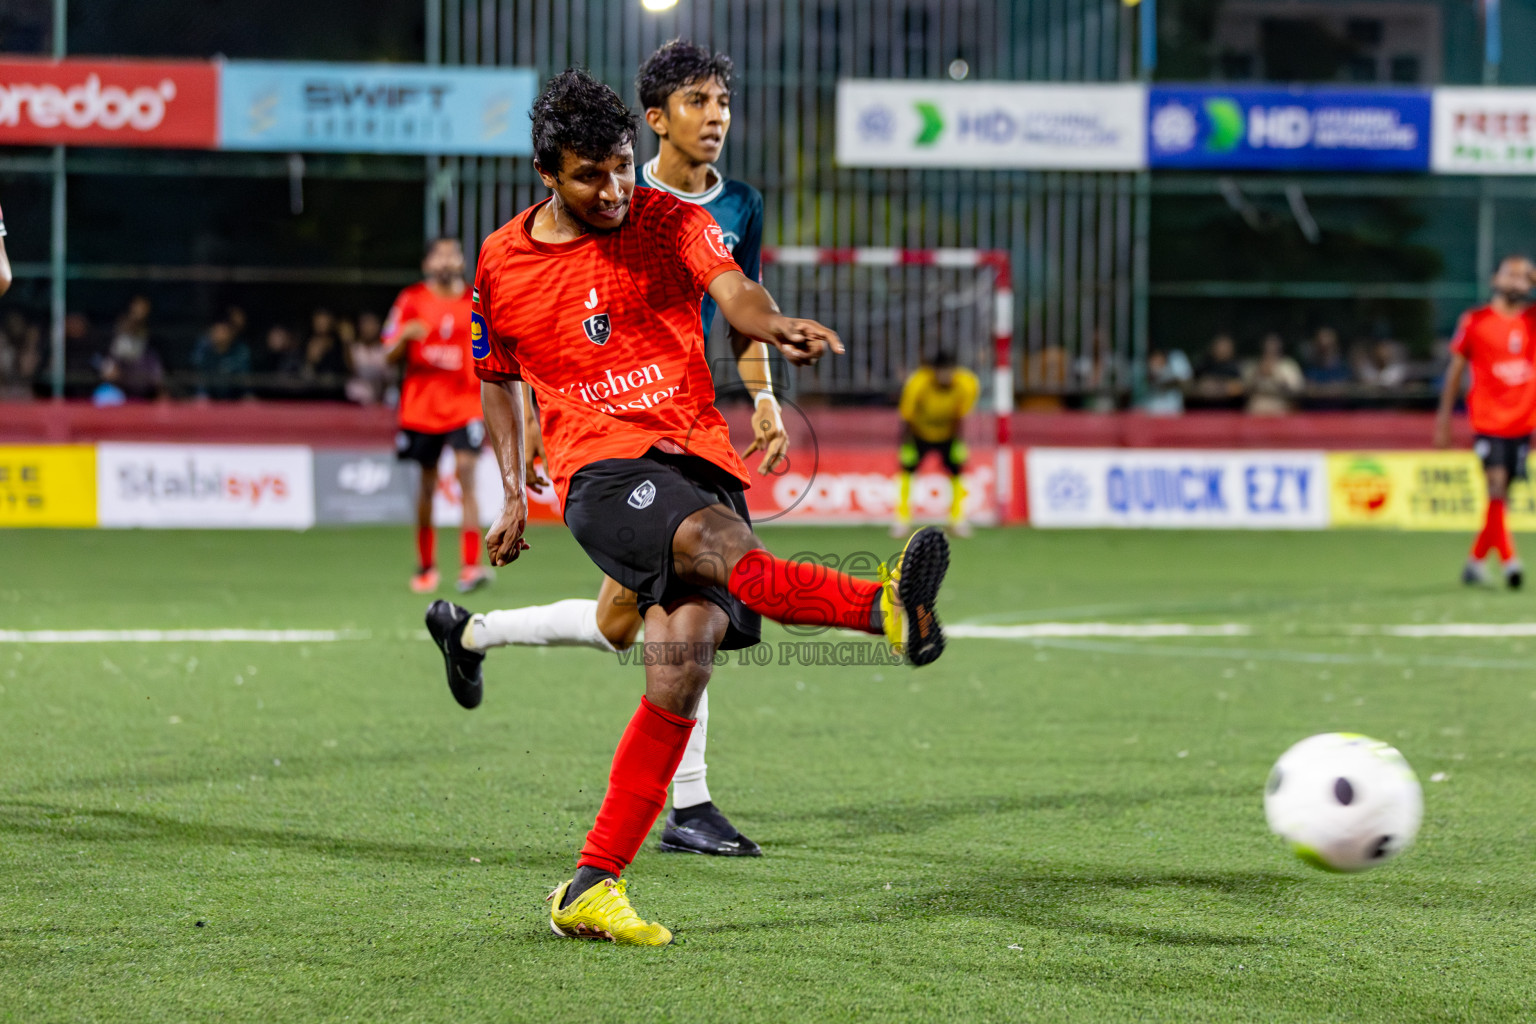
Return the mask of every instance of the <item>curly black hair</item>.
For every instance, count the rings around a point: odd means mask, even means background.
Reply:
[[[636,80],[636,90],[641,107],[667,109],[667,100],[674,92],[694,83],[716,78],[727,91],[731,86],[734,64],[730,57],[722,53],[714,53],[690,41],[675,39],[660,47],[641,65]]]
[[[563,164],[563,152],[569,150],[586,160],[604,161],[625,144],[633,144],[638,136],[639,120],[613,89],[595,79],[584,69],[570,68],[550,80],[531,108],[532,138],[535,157],[542,171],[558,177]]]

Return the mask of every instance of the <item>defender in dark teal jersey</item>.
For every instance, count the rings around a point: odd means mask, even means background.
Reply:
[[[681,199],[702,206],[715,220],[737,264],[748,278],[760,282],[763,199],[754,187],[724,177],[716,167],[731,121],[731,59],[678,39],[659,48],[641,67],[635,84],[648,124],[659,138],[659,155],[641,168],[637,185],[666,190]],[[575,645],[622,653],[638,639],[642,624],[636,595],[605,576],[597,599],[572,599],[545,605],[474,614],[447,601],[436,602],[427,614],[428,628],[448,659],[450,688],[460,703],[469,708],[480,703],[483,652],[492,647],[512,645]],[[761,847],[740,833],[713,803],[706,781],[705,750],[709,699],[706,690],[696,712],[697,722],[673,780],[672,806],[661,838],[662,850],[725,856],[758,856]],[[786,456],[787,438],[771,383],[767,345],[731,331],[732,346],[744,387],[754,397],[753,442],[745,454],[763,453],[757,472],[766,475]],[[715,320],[715,303],[703,295],[701,312],[706,339]],[[528,423],[530,463],[536,451],[537,419]],[[530,488],[537,476],[529,469]]]

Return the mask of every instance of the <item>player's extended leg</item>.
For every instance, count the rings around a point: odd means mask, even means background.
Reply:
[[[416,593],[429,593],[437,590],[439,578],[435,563],[436,537],[432,519],[433,501],[438,481],[437,467],[422,462],[416,502],[416,543],[418,555],[418,569],[411,581],[411,590]]]
[[[1522,569],[1515,558],[1513,544],[1508,532],[1505,517],[1509,472],[1506,466],[1491,462],[1484,465],[1489,499],[1486,509],[1484,526],[1475,539],[1468,562],[1464,568],[1462,579],[1466,584],[1479,584],[1488,582],[1483,560],[1491,550],[1497,550],[1505,566],[1506,574],[1512,588],[1521,586]]]
[[[966,538],[972,535],[971,527],[964,514],[965,500],[967,496],[962,476],[968,457],[967,445],[961,440],[955,437],[946,448],[944,460],[946,469],[950,477],[952,496],[949,518],[950,528],[957,537]]]
[[[893,568],[876,583],[816,563],[787,561],[773,556],[734,510],[718,503],[695,512],[681,523],[673,537],[673,558],[679,576],[697,585],[724,587],[738,600],[762,616],[783,624],[835,627],[882,635],[914,665],[925,665],[939,658],[946,643],[933,606],[948,565],[949,548],[942,531],[927,527],[912,535]]]
[[[479,525],[480,521],[475,479],[479,452],[471,450],[455,450],[455,473],[460,487],[462,514],[460,536],[461,566],[456,589],[462,593],[468,593],[486,584],[493,578],[490,569],[480,564],[481,540]]]
[[[642,626],[635,593],[605,576],[596,599],[568,599],[550,604],[490,611],[469,616],[462,638],[465,648],[480,651],[503,646],[582,646],[614,653],[622,652],[633,644]]]
[[[635,857],[665,803],[667,787],[678,766],[695,723],[692,717],[712,674],[714,654],[726,634],[728,619],[722,608],[701,597],[690,597],[668,608],[651,606],[644,621],[647,635],[646,692],[614,755],[607,792],[579,857],[575,877],[552,892],[551,926],[558,935],[646,945],[664,945],[672,940],[666,927],[641,920],[630,907],[620,875]]]
[[[911,491],[914,474],[921,461],[921,454],[913,438],[909,437],[903,440],[898,451],[899,459],[898,490],[895,522],[893,523],[891,532],[893,537],[906,537],[911,530]]]

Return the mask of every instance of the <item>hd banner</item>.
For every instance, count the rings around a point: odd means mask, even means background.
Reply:
[[[1321,529],[1330,525],[1326,455],[1316,451],[1233,451],[1033,448],[1025,455],[1030,524],[1041,527],[1107,527]]]
[[[860,80],[838,82],[836,162],[849,167],[1021,168],[1075,170],[1140,170],[1146,167],[1144,139],[1146,89],[1135,83],[1069,84],[987,82],[969,83]]]
[[[1429,90],[1362,90],[1338,88],[1263,88],[1183,85],[1151,87],[1147,128],[1147,153],[1151,168],[1317,171],[1423,172],[1429,170],[1431,135],[1431,95]]]
[[[532,153],[529,112],[538,86],[536,72],[525,68],[466,67],[231,61],[223,64],[220,98],[220,145],[221,149],[312,152],[323,151],[521,156]]]

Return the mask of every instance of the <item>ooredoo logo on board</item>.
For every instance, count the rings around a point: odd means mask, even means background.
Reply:
[[[128,444],[101,444],[97,450],[99,524],[106,527],[220,527],[307,528],[315,523],[311,451],[307,448],[295,446],[219,446]]]
[[[212,148],[218,135],[218,74],[216,66],[207,62],[59,61],[0,60],[0,144],[56,144]]]

